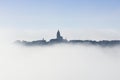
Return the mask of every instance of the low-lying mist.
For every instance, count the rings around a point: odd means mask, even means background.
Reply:
[[[88,45],[63,45],[65,44],[51,46],[45,47],[29,47],[16,45],[9,41],[13,41],[8,39],[9,36],[6,37],[8,38],[1,38],[0,53],[0,80],[120,80],[120,75],[119,77],[120,71],[120,46],[108,47],[104,47]],[[16,38],[15,38],[13,39],[18,39]]]

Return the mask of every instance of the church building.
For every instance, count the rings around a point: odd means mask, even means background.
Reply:
[[[61,35],[59,30],[58,29],[56,36],[56,38],[55,39],[51,39],[50,42],[51,44],[51,42],[54,43],[63,42],[68,40],[63,39],[63,37]]]

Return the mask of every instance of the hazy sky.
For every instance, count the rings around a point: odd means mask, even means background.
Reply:
[[[0,0],[0,27],[2,28],[4,27],[22,29],[94,29],[92,28],[99,29],[120,29],[120,22],[119,24],[120,18],[120,0]]]

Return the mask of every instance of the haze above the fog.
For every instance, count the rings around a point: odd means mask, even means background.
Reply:
[[[57,29],[79,29],[116,29],[120,29],[120,23],[119,25],[120,17],[120,1],[118,0],[19,0],[21,1],[15,0],[0,0],[0,26],[1,28],[5,27],[10,28],[16,28],[24,30],[25,29],[46,29],[50,30]]]

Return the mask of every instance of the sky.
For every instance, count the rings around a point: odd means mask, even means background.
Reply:
[[[120,29],[120,22],[119,24],[120,18],[120,0],[0,0],[0,28],[4,28],[19,29],[34,29],[38,30],[43,29],[47,30],[52,29],[77,29],[75,30],[82,29],[116,29],[116,30]]]

